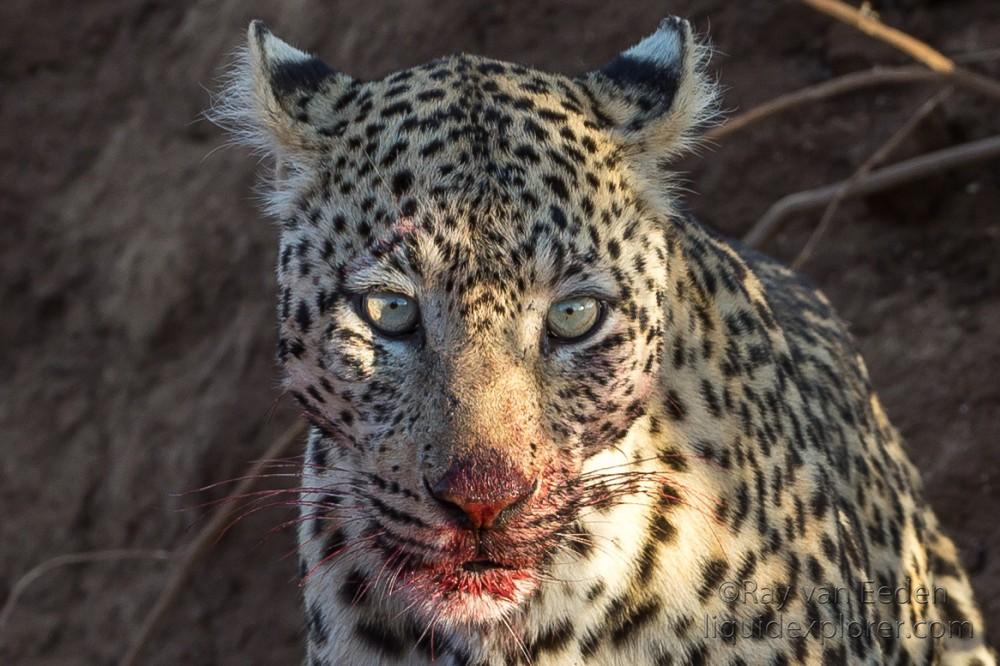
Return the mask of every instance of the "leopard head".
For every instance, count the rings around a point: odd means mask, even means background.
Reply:
[[[468,55],[447,57],[373,81],[360,81],[277,39],[259,21],[250,25],[248,46],[214,114],[219,122],[273,159],[274,169],[265,181],[267,212],[279,222],[279,357],[288,389],[314,427],[303,472],[302,556],[309,572],[337,566],[378,583],[420,613],[460,624],[484,624],[528,600],[558,558],[580,548],[579,525],[587,512],[629,490],[612,472],[625,460],[626,439],[659,387],[664,330],[675,315],[670,219],[677,213],[668,168],[714,113],[715,90],[703,72],[706,52],[683,19],[669,18],[652,34],[599,69],[574,78]]]

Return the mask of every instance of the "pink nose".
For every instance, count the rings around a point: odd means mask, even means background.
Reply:
[[[537,485],[508,464],[496,464],[497,460],[490,460],[488,465],[481,454],[455,462],[435,484],[427,483],[429,492],[447,512],[457,520],[462,527],[476,530],[497,527],[518,513],[535,491]],[[496,458],[490,454],[487,458]]]

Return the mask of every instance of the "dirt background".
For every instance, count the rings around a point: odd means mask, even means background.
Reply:
[[[905,64],[905,58],[791,2],[756,1],[572,2],[533,0],[485,3],[457,0],[394,2],[103,0],[3,0],[0,11],[0,412],[0,604],[18,576],[45,559],[69,552],[114,548],[174,548],[188,541],[207,513],[196,505],[219,496],[218,490],[187,497],[178,494],[240,474],[296,416],[287,404],[276,405],[272,273],[275,231],[256,211],[253,162],[242,149],[215,150],[225,139],[199,117],[224,63],[252,17],[264,18],[278,34],[358,77],[372,77],[454,51],[476,52],[574,74],[597,66],[653,29],[664,13],[685,14],[713,38],[728,108],[746,108],[793,89],[874,64]],[[961,546],[996,644],[1000,642],[1000,453],[1000,221],[1000,169],[995,162],[924,181],[846,206],[805,272],[821,284],[854,328],[890,414],[904,434],[942,521]],[[738,236],[783,194],[844,178],[932,92],[924,86],[871,91],[800,109],[734,136],[682,165],[691,182],[690,203],[706,223]],[[239,523],[201,565],[145,654],[149,664],[294,664],[300,659],[301,629],[290,532],[266,533],[289,515],[280,510]],[[47,574],[27,591],[0,640],[0,664],[112,664],[167,578],[165,564],[146,561],[66,567]],[[884,18],[952,54],[977,54],[1000,46],[1000,2],[889,0],[874,3]],[[911,154],[1000,132],[996,104],[957,93],[905,149]],[[799,217],[765,249],[786,260],[793,258],[819,215]],[[998,77],[997,53],[969,66]]]

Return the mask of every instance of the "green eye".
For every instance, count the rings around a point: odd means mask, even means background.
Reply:
[[[578,340],[595,330],[600,321],[603,307],[601,302],[591,297],[574,297],[553,304],[549,309],[547,315],[547,326],[549,335],[561,342],[569,342]]]
[[[402,294],[390,292],[377,292],[360,296],[359,308],[363,316],[373,328],[386,335],[402,335],[413,331],[419,323],[419,308],[415,300]]]

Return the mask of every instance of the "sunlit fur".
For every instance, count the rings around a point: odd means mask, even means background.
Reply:
[[[684,214],[670,182],[671,159],[690,146],[715,109],[715,90],[704,70],[707,50],[696,43],[686,22],[667,18],[658,31],[601,69],[572,79],[473,56],[454,56],[364,84],[285,44],[257,23],[213,115],[237,137],[275,159],[275,172],[265,180],[267,211],[280,223],[279,284],[280,359],[288,389],[313,425],[298,491],[301,571],[311,665],[414,663],[460,664],[879,663],[901,659],[991,663],[968,580],[920,492],[920,482],[868,383],[864,365],[824,296],[772,261],[719,239]],[[475,539],[428,496],[427,484],[456,466],[484,479],[538,479],[537,489],[515,517]],[[966,619],[972,638],[879,640],[874,637],[761,635],[761,623],[864,622],[897,616],[908,630],[919,619]],[[355,295],[374,291],[402,292],[420,304],[422,326],[407,338],[385,338],[358,316]],[[608,303],[606,318],[589,338],[563,346],[546,334],[544,316],[552,302],[583,294]],[[947,602],[891,608],[859,597],[863,581],[946,589]],[[759,635],[725,640],[705,625],[756,621]],[[462,570],[477,550],[510,566],[480,574]],[[773,591],[727,603],[726,581]],[[808,598],[824,588],[844,591],[835,602]]]

